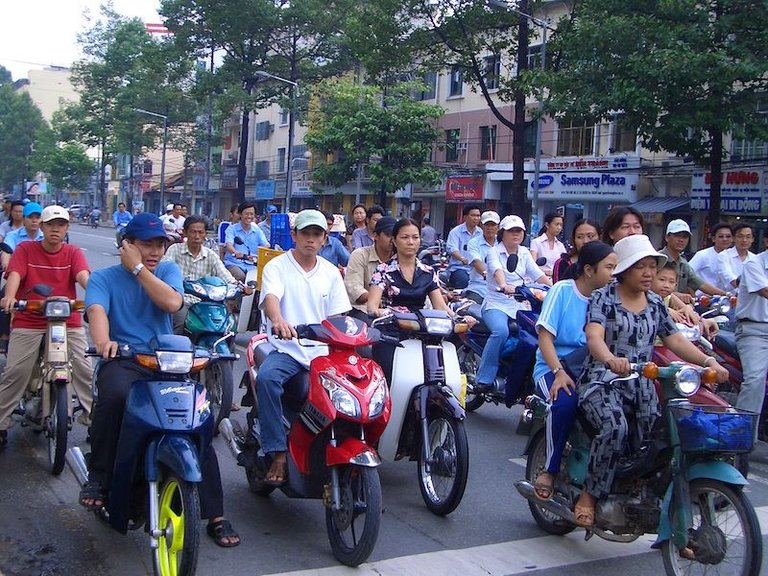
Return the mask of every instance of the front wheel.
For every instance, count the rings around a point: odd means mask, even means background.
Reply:
[[[428,416],[428,437],[423,439],[418,458],[418,476],[421,493],[428,509],[435,514],[443,516],[455,510],[463,498],[469,470],[469,453],[467,437],[463,421],[451,416],[439,414]],[[425,444],[427,461],[425,461]]]
[[[465,401],[465,410],[469,413],[480,408],[485,402],[483,395],[476,392],[477,381],[476,376],[480,361],[480,356],[475,353],[467,344],[462,344],[457,347],[457,355],[461,372],[467,377],[467,385]]]
[[[754,508],[742,490],[712,479],[699,479],[691,481],[690,488],[692,525],[689,529],[689,541],[685,551],[678,550],[670,539],[664,542],[662,550],[666,573],[671,576],[698,574],[738,576],[757,576],[760,572],[762,561],[762,539],[760,527]]]
[[[569,533],[575,529],[575,526],[558,516],[537,505],[532,499],[528,504],[532,515],[537,524],[544,530],[550,534],[557,535],[564,535]],[[527,481],[534,485],[539,474],[545,468],[546,460],[546,438],[543,428],[532,441],[528,454],[526,466],[526,477]],[[557,489],[557,479],[555,479],[555,486]]]
[[[50,413],[47,420],[46,433],[48,444],[49,463],[53,475],[59,475],[64,467],[68,433],[68,406],[69,398],[66,384],[51,383],[50,388]]]
[[[215,420],[214,421],[214,434],[219,435],[218,427],[221,420],[229,417],[232,405],[233,397],[233,362],[222,360],[214,363],[205,369],[204,378],[204,382],[207,394]]]
[[[375,468],[352,466],[339,467],[340,507],[334,511],[330,505],[326,509],[326,526],[330,544],[335,558],[345,565],[354,567],[364,562],[370,555],[377,541],[382,511],[381,487],[378,472]]]
[[[158,548],[153,551],[154,572],[156,576],[191,576],[195,574],[199,547],[200,517],[200,509],[199,496],[195,485],[169,474],[163,481],[159,490],[159,523],[158,527],[162,534],[158,542]]]

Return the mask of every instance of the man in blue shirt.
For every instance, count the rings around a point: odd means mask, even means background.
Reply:
[[[318,255],[329,261],[336,266],[346,267],[349,261],[350,253],[338,238],[329,234],[326,235],[326,241],[320,249]],[[334,223],[334,215],[326,211],[322,211],[330,231]]]
[[[120,249],[120,264],[96,271],[90,277],[85,297],[92,342],[98,353],[105,361],[98,370],[96,385],[98,393],[91,426],[91,456],[89,462],[89,477],[80,494],[80,504],[92,510],[103,506],[111,479],[126,399],[134,381],[151,378],[154,373],[127,360],[115,359],[119,345],[127,344],[136,345],[148,343],[155,335],[172,333],[171,315],[182,307],[183,284],[180,268],[173,262],[163,260],[167,239],[162,221],[153,213],[138,214],[126,227]],[[206,459],[201,463],[203,478],[199,489],[202,518],[209,518],[207,532],[218,545],[226,547],[239,545],[239,537],[223,516],[223,494],[216,452],[208,448]]]
[[[116,247],[119,247],[121,239],[121,235],[125,227],[131,220],[132,216],[126,209],[126,205],[121,201],[118,205],[117,210],[112,214],[112,219],[116,229]]]
[[[224,262],[227,268],[237,281],[244,282],[249,271],[255,269],[259,246],[269,247],[270,245],[262,230],[253,224],[256,213],[254,204],[250,202],[244,202],[239,205],[240,221],[231,225],[226,229],[225,238],[225,248],[226,252]]]
[[[353,249],[374,245],[374,231],[377,221],[385,216],[385,212],[384,208],[378,205],[374,205],[366,210],[366,227],[355,229],[352,234],[351,243]]]
[[[482,232],[478,226],[481,214],[479,206],[472,204],[464,206],[463,212],[464,222],[453,228],[449,233],[447,240],[447,250],[451,257],[448,268],[449,278],[449,285],[454,288],[462,289],[467,287],[469,281],[470,259],[468,249],[468,244],[471,239],[482,235]]]
[[[496,245],[500,216],[494,211],[485,211],[480,218],[482,234],[471,239],[468,243],[468,253],[471,267],[468,286],[464,296],[481,304],[487,293],[487,284],[486,277],[487,273],[486,258],[489,250]]]
[[[30,202],[23,207],[23,225],[19,228],[12,231],[3,239],[3,243],[6,244],[11,251],[15,250],[16,246],[21,243],[26,241],[43,239],[43,234],[40,228],[41,216],[43,209],[40,204],[34,202]],[[2,263],[3,269],[6,269],[11,255],[3,251],[2,256]]]

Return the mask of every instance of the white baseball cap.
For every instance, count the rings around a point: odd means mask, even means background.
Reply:
[[[494,211],[486,211],[482,213],[480,220],[481,224],[485,224],[489,222],[493,222],[499,225],[500,221],[500,217],[498,213]]]
[[[500,223],[500,227],[505,230],[510,230],[514,228],[519,228],[525,231],[526,227],[523,221],[519,216],[515,215],[508,215],[503,218]]]
[[[70,219],[68,210],[60,206],[56,205],[51,205],[44,208],[41,215],[41,222],[47,222],[58,219],[69,221]]]
[[[670,221],[666,229],[666,234],[686,233],[691,234],[691,231],[689,225],[685,220],[679,219],[674,220]]]

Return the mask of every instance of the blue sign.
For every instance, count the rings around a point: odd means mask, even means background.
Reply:
[[[275,195],[275,180],[260,180],[256,182],[256,187],[255,198],[258,200],[269,200],[274,199]]]

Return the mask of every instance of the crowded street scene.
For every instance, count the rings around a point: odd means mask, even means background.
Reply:
[[[0,576],[346,575],[651,574],[745,576],[768,574],[768,257],[768,12],[756,2],[653,3],[640,9],[604,1],[294,2],[183,0],[77,0],[70,5],[44,0],[1,9],[7,22],[41,21],[34,46],[12,31],[0,35],[0,566]]]

